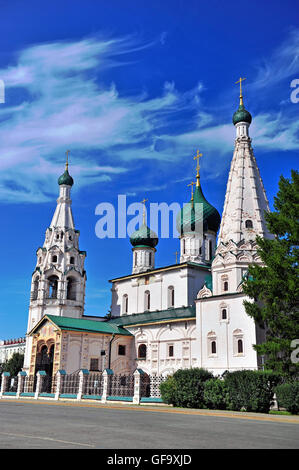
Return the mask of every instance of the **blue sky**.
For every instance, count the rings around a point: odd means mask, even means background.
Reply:
[[[5,103],[0,104],[0,196],[2,227],[0,235],[2,252],[0,315],[0,340],[22,336],[26,333],[31,277],[36,261],[36,249],[43,244],[45,231],[49,225],[55,208],[58,191],[57,179],[64,169],[65,151],[70,148],[70,172],[75,181],[72,194],[75,225],[81,231],[80,248],[87,251],[86,267],[87,273],[86,314],[106,315],[111,301],[109,279],[131,273],[132,254],[129,239],[98,239],[95,234],[95,207],[103,201],[116,205],[118,194],[126,194],[128,204],[147,198],[152,202],[185,203],[190,197],[188,184],[195,174],[194,156],[198,147],[204,155],[201,162],[201,181],[205,197],[222,212],[229,167],[233,151],[235,130],[232,124],[232,115],[238,106],[238,88],[235,82],[240,76],[247,78],[244,84],[245,105],[254,118],[250,129],[254,149],[271,208],[281,174],[289,178],[291,168],[297,168],[299,104],[291,103],[291,81],[299,77],[299,31],[297,2],[288,0],[267,2],[168,0],[160,1],[126,0],[94,1],[88,0],[12,1],[0,1],[0,78],[5,84]],[[161,239],[157,247],[156,266],[173,265],[179,241]]]

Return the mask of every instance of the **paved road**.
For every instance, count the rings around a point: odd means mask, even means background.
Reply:
[[[287,449],[299,447],[299,420],[286,422],[286,417],[256,416],[246,419],[238,417],[228,417],[223,413],[219,415],[198,414],[189,410],[181,410],[177,413],[169,409],[158,409],[140,408],[95,406],[91,404],[52,403],[39,401],[35,403],[17,400],[13,401],[1,399],[0,404],[0,449],[56,449],[60,448],[81,449],[97,448],[104,449],[257,449]]]

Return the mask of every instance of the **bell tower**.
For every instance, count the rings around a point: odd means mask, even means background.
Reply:
[[[82,318],[84,310],[86,275],[84,268],[86,252],[79,249],[79,238],[80,232],[75,228],[71,206],[72,202],[70,194],[74,182],[68,171],[68,157],[69,151],[66,151],[67,158],[65,172],[58,178],[59,194],[56,208],[50,225],[46,231],[44,245],[36,250],[37,260],[32,277],[27,333],[38,323],[45,314]],[[29,363],[31,351],[30,337],[27,337],[24,370],[29,367]]]

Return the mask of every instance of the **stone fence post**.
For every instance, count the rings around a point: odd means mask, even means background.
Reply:
[[[43,381],[44,377],[46,376],[46,372],[44,371],[38,371],[36,374],[37,378],[35,394],[35,399],[38,399],[38,397],[41,392]]]
[[[142,378],[143,374],[144,376],[144,371],[141,369],[136,369],[136,370],[133,375],[134,375],[134,390],[133,403],[136,404],[140,404],[141,393],[141,389],[142,383],[141,384]]]
[[[56,374],[56,385],[55,396],[55,400],[58,400],[61,393],[62,388],[63,378],[66,374],[66,371],[64,370],[58,370]]]
[[[89,371],[86,369],[81,369],[79,373],[79,388],[77,396],[77,400],[81,400],[83,393],[85,389],[86,382],[89,374]]]
[[[10,374],[9,372],[3,372],[2,375],[1,389],[0,394],[0,398],[2,397],[5,392],[6,391],[8,382],[9,382]]]
[[[27,375],[25,371],[20,371],[18,374],[18,380],[17,389],[16,398],[19,398],[21,393],[23,392],[24,388],[25,377],[27,376]]]
[[[114,373],[113,372],[111,369],[105,369],[102,375],[103,379],[103,390],[101,402],[104,403],[106,403],[107,399],[107,395],[108,397],[110,392],[111,379]]]

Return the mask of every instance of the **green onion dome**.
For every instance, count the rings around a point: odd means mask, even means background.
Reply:
[[[217,233],[220,225],[221,219],[217,209],[212,206],[205,198],[202,191],[200,184],[198,184],[194,192],[194,198],[182,208],[177,217],[177,228],[178,232],[182,235],[188,233],[195,233],[196,223],[202,223],[202,228],[204,232],[210,230]],[[198,203],[203,204],[202,211],[201,210],[201,206],[197,206]]]
[[[143,225],[131,235],[130,239],[130,243],[135,247],[149,247],[154,248],[158,243],[158,235],[143,223]]]
[[[240,122],[246,122],[250,124],[252,120],[252,116],[251,115],[245,108],[243,102],[241,102],[239,107],[237,111],[234,113],[233,118],[233,124],[235,125]]]
[[[60,185],[65,185],[72,186],[74,184],[74,180],[73,179],[69,174],[67,167],[65,171],[59,178],[58,181],[59,186]]]

